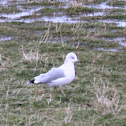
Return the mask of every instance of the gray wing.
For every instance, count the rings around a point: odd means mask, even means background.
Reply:
[[[33,82],[38,83],[49,83],[53,81],[53,80],[57,80],[56,79],[65,77],[64,72],[62,69],[58,68],[52,68],[51,70],[44,74],[40,74],[39,76],[34,77],[35,81]]]

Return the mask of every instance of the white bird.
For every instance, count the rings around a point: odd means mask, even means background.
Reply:
[[[51,68],[51,70],[50,70],[46,73],[41,74],[38,76],[34,77],[34,80],[33,80],[26,82],[26,84],[33,83],[37,84],[38,83],[42,83],[46,84],[50,87],[55,86],[53,87],[58,87],[62,88],[63,85],[66,85],[72,82],[75,77],[75,72],[74,63],[77,62],[78,62],[78,61],[77,57],[75,53],[71,52],[72,53],[68,53],[65,59],[64,64],[56,68]]]

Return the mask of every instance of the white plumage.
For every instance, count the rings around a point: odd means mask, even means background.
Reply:
[[[75,70],[74,63],[77,62],[78,62],[78,61],[77,57],[75,53],[71,52],[72,53],[68,53],[65,59],[64,64],[56,68],[51,68],[51,70],[50,70],[46,73],[41,74],[38,76],[34,77],[34,80],[26,82],[26,84],[33,83],[42,83],[46,84],[50,87],[55,86],[53,87],[58,87],[62,88],[63,85],[66,85],[72,82],[75,77]]]

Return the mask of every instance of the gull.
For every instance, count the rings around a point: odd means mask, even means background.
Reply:
[[[56,68],[50,68],[52,69],[47,72],[48,73],[43,73],[35,77],[34,78],[33,80],[25,82],[27,83],[25,84],[33,83],[38,84],[36,83],[41,83],[46,84],[50,87],[57,87],[62,88],[62,86],[69,84],[74,80],[75,76],[75,70],[74,63],[77,62],[78,62],[78,60],[76,54],[72,52],[71,52],[67,54],[65,60],[64,59],[64,64]]]

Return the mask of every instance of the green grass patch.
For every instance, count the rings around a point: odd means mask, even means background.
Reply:
[[[108,15],[103,17],[106,19],[114,19],[125,20],[126,19],[126,15],[122,15],[120,14],[118,15]]]
[[[70,15],[74,15],[82,13],[90,13],[94,12],[94,9],[92,9],[85,7],[75,7],[77,8],[74,7],[70,7],[65,10],[66,14]]]
[[[0,102],[1,106],[0,109],[1,113],[1,117],[0,124],[3,125],[44,125],[45,123],[48,125],[89,125],[93,124],[98,126],[106,124],[107,125],[114,125],[116,126],[125,124],[125,91],[126,88],[125,83],[126,66],[125,65],[126,60],[125,48],[119,52],[106,52],[94,50],[86,47],[81,47],[77,48],[65,45],[59,44],[41,43],[40,45],[38,41],[30,42],[24,42],[12,41],[10,42],[0,42],[0,53],[1,57],[0,64],[0,78],[1,82],[0,95],[1,99]],[[44,84],[33,84],[25,85],[24,83],[28,80],[41,73],[46,72],[53,66],[60,66],[63,62],[63,57],[69,52],[75,52],[77,55],[80,62],[79,64],[75,64],[76,70],[76,77],[74,81],[69,85],[62,88],[65,94],[65,97],[59,88],[55,90],[51,88]],[[38,61],[36,58],[36,53],[38,53]],[[98,42],[102,45],[105,43]]]
[[[64,4],[62,2],[54,1],[43,0],[41,1],[35,1],[29,2],[25,5],[31,6],[35,6],[36,4],[36,6],[38,5],[41,6],[39,5],[44,6],[51,6],[49,5],[54,6],[52,5],[57,6]]]
[[[20,12],[20,11],[16,6],[12,6],[10,7],[0,7],[0,13],[9,13]]]
[[[122,13],[120,12],[126,12],[126,10],[124,9],[114,9],[110,10],[111,13],[118,12]]]
[[[122,6],[126,5],[126,1],[115,0],[117,1],[112,1],[107,4],[109,5],[118,6]]]

